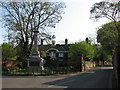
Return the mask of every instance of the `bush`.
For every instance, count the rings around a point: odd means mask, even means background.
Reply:
[[[2,58],[5,60],[16,60],[17,59],[16,52],[16,51],[13,46],[8,43],[4,43],[0,46],[2,46]]]

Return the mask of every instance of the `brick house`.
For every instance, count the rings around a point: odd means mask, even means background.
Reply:
[[[70,45],[71,45],[73,44],[68,44],[68,40],[66,38],[65,40],[65,44],[58,44],[54,45],[45,52],[48,54],[50,55],[48,56],[52,56],[50,57],[59,61],[61,61],[68,60],[69,56],[68,57],[68,52]]]
[[[38,46],[38,50],[39,50],[42,57],[46,57],[46,55],[48,55],[54,60],[62,61],[66,60],[67,61],[69,59],[68,52],[70,45],[71,45],[73,44],[68,44],[68,39],[65,39],[65,44],[58,44],[54,45],[56,44],[48,45],[43,45],[43,41],[41,41],[41,45]],[[44,53],[44,54],[43,55],[43,53]]]

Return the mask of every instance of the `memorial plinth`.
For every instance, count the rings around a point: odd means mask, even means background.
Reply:
[[[31,57],[27,58],[27,66],[28,70],[31,70],[35,72],[35,71],[39,72],[37,71],[44,70],[43,63],[44,60],[40,57],[40,55],[38,51],[37,37],[37,33],[40,32],[35,30],[34,33],[34,49]]]

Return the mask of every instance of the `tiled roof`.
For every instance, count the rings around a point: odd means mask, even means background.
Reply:
[[[59,50],[60,51],[68,51],[70,46],[71,45],[73,44],[64,45],[66,44],[59,45],[61,44],[57,44],[57,45],[54,46],[56,47],[52,47]]]
[[[57,44],[55,45],[38,45],[38,50],[41,51],[46,51],[51,48],[58,49],[56,50],[63,51],[68,51],[70,46],[71,45],[73,44],[66,44],[68,45],[62,44]]]
[[[38,45],[38,50],[41,51],[45,51],[52,47],[51,45]]]

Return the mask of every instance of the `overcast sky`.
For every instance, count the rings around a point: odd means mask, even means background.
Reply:
[[[62,0],[60,1],[65,1],[66,5],[65,12],[65,14],[63,14],[62,19],[58,24],[57,22],[57,25],[55,29],[52,29],[52,33],[53,31],[56,37],[56,43],[61,43],[61,41],[63,41],[67,38],[69,43],[73,43],[80,40],[85,40],[85,38],[90,36],[91,38],[96,37],[96,28],[109,21],[106,19],[102,19],[97,22],[93,22],[95,21],[89,19],[90,15],[90,8],[94,3],[99,2],[104,0]],[[3,43],[2,37],[3,31],[0,26],[1,33],[0,31],[0,44]]]

